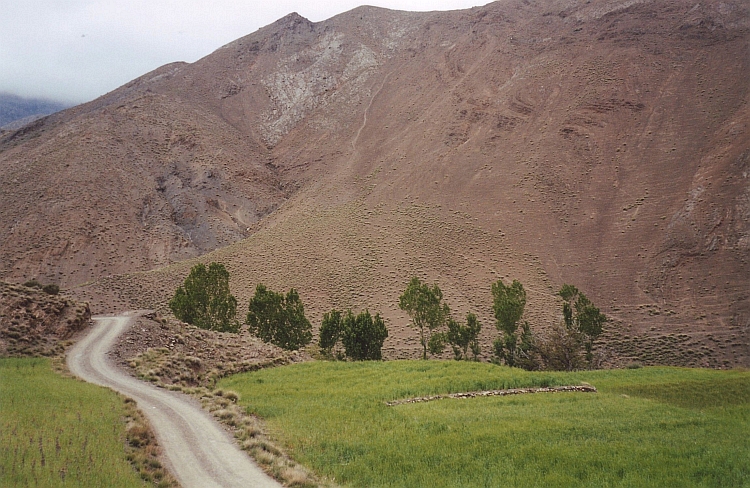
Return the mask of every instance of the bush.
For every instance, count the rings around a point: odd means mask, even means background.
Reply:
[[[571,371],[581,369],[585,363],[581,348],[583,339],[581,334],[573,328],[569,328],[563,325],[559,325],[552,330],[548,338],[539,342],[537,348],[543,362],[545,369],[559,371]]]
[[[334,358],[343,359],[344,355],[339,351],[334,352],[334,348],[339,344],[343,325],[342,312],[333,308],[331,311],[324,314],[319,333],[319,346],[324,356],[328,358]]]
[[[60,289],[58,285],[54,284],[47,284],[42,287],[42,290],[46,293],[50,295],[55,295],[59,294]]]

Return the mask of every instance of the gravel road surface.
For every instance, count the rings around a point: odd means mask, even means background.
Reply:
[[[89,382],[109,387],[135,400],[139,408],[148,419],[164,452],[166,466],[184,488],[228,487],[272,487],[277,488],[282,486],[263,472],[248,455],[238,448],[229,434],[193,399],[181,394],[160,389],[132,377],[113,366],[107,355],[115,340],[130,325],[131,315],[95,318],[93,329],[71,349],[67,358],[68,367],[77,376]]]

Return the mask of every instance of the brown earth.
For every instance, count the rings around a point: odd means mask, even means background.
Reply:
[[[175,385],[183,387],[212,387],[219,378],[232,374],[260,369],[266,367],[309,360],[309,356],[297,351],[289,352],[272,345],[264,343],[259,339],[246,334],[225,333],[202,329],[154,314],[132,318],[135,323],[120,336],[114,344],[110,354],[116,365],[136,376],[164,387]]]
[[[0,357],[33,356],[54,356],[63,353],[65,341],[71,339],[76,333],[88,326],[91,316],[89,304],[76,302],[67,297],[48,294],[37,288],[0,282]]]
[[[611,0],[533,2],[506,0],[464,11],[409,13],[362,7],[317,24],[292,14],[193,63],[166,65],[93,102],[53,115],[0,140],[0,278],[22,281],[34,277],[72,287],[93,279],[98,281],[75,291],[98,312],[132,308],[165,309],[166,301],[195,261],[171,263],[218,249],[200,260],[225,262],[232,275],[232,288],[243,306],[260,280],[274,289],[298,288],[314,324],[332,306],[380,311],[389,322],[386,357],[417,357],[418,343],[396,301],[412,274],[439,284],[457,316],[475,311],[485,325],[484,344],[493,337],[489,287],[496,279],[520,279],[529,291],[528,320],[540,330],[560,319],[555,291],[565,282],[577,285],[612,319],[605,349],[613,365],[628,361],[712,366],[750,365],[750,108],[750,7],[745,1]],[[154,272],[119,275],[168,265]]]

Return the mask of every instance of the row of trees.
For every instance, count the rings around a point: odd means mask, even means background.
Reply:
[[[522,320],[526,303],[526,292],[522,284],[516,279],[509,285],[499,280],[491,286],[495,324],[500,334],[493,342],[493,361],[530,370],[538,369],[571,370],[593,365],[594,358],[593,349],[594,342],[601,334],[607,318],[588,298],[573,285],[564,284],[558,294],[563,300],[563,324],[554,327],[547,339],[536,339],[527,320]],[[478,339],[482,326],[474,314],[468,313],[465,325],[451,318],[450,307],[443,300],[442,292],[437,284],[430,286],[414,276],[399,300],[399,307],[411,316],[411,325],[418,330],[423,359],[427,359],[428,354],[440,354],[448,343],[452,346],[455,359],[470,359],[477,360],[480,350]],[[470,349],[472,354],[471,359],[468,354]]]
[[[201,328],[226,332],[238,332],[241,324],[236,320],[237,299],[229,292],[229,273],[222,264],[212,263],[207,267],[203,264],[195,265],[168,305],[178,319]],[[258,284],[249,304],[245,322],[250,332],[265,342],[271,343],[287,350],[296,350],[309,344],[312,340],[312,326],[304,313],[304,306],[296,290],[290,289],[286,295],[270,290],[263,284]],[[348,357],[354,360],[381,360],[381,350],[388,333],[383,320],[378,313],[373,317],[368,310],[356,315],[350,310],[344,313],[335,309],[325,315],[320,331],[320,348],[329,355],[333,355],[334,348],[340,344],[344,349],[338,351],[339,357]]]
[[[493,361],[530,370],[539,369],[571,370],[594,365],[593,347],[607,319],[582,292],[572,285],[564,284],[558,294],[563,300],[561,324],[554,327],[546,339],[535,338],[528,321],[523,319],[526,302],[526,292],[522,284],[515,279],[509,286],[499,280],[491,286],[495,324],[500,335],[492,342]],[[478,360],[480,353],[479,337],[482,326],[474,313],[468,313],[464,323],[454,319],[438,285],[429,285],[414,276],[399,299],[399,307],[411,316],[411,325],[418,330],[423,360],[430,354],[441,354],[449,344],[456,360]],[[202,328],[228,332],[239,332],[240,325],[236,318],[237,299],[229,293],[229,273],[222,264],[212,263],[207,267],[202,264],[195,265],[168,305],[178,319]],[[312,325],[305,316],[303,304],[296,290],[291,289],[286,295],[272,291],[260,283],[249,303],[246,321],[250,332],[263,340],[288,350],[296,350],[312,342]],[[320,329],[318,345],[324,355],[334,358],[358,360],[380,360],[383,343],[389,334],[379,313],[372,316],[368,309],[355,315],[351,310],[343,311],[334,309],[324,315]]]
[[[431,287],[414,276],[408,284],[406,289],[399,299],[399,308],[409,314],[412,319],[411,325],[419,330],[420,343],[423,349],[422,359],[427,359],[428,349],[431,354],[437,354],[442,353],[447,343],[451,345],[456,359],[468,359],[468,350],[472,351],[473,359],[477,359],[480,352],[478,339],[481,328],[481,324],[473,313],[467,314],[466,323],[461,323],[452,318],[450,308],[443,300],[442,292],[437,284]],[[447,326],[447,331],[438,331],[442,326]]]

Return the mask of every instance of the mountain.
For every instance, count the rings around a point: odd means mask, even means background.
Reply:
[[[485,344],[493,336],[490,282],[519,278],[528,290],[527,316],[532,326],[541,330],[560,320],[557,291],[563,282],[577,285],[612,319],[607,342],[615,357],[646,362],[713,366],[750,365],[750,142],[748,101],[750,8],[744,1],[628,0],[550,1],[504,0],[479,8],[449,12],[407,13],[364,6],[317,24],[291,14],[192,63],[166,65],[95,101],[48,117],[0,139],[0,279],[40,279],[72,286],[99,280],[77,290],[84,299],[109,301],[93,307],[163,307],[196,258],[224,261],[232,275],[232,290],[244,304],[260,281],[274,289],[297,287],[315,324],[331,306],[382,311],[392,331],[385,348],[388,357],[416,356],[417,342],[396,302],[412,274],[439,283],[456,316],[475,311],[483,322]]]
[[[4,93],[0,93],[0,130],[15,130],[39,118],[64,109],[69,107],[69,105],[57,102],[41,99],[32,99],[19,97],[11,94]]]

